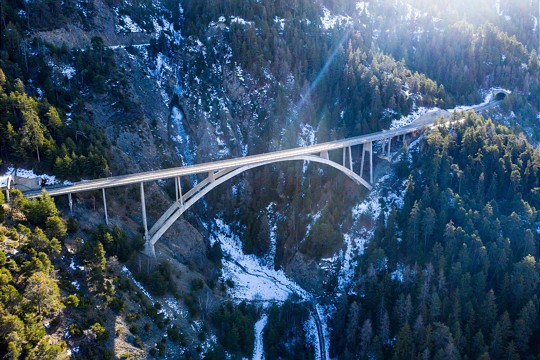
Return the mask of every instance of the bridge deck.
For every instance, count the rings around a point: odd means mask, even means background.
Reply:
[[[427,124],[415,124],[396,129],[383,131],[351,138],[302,147],[231,159],[214,161],[195,165],[172,168],[118,176],[111,177],[87,181],[78,182],[72,185],[63,187],[46,189],[51,196],[55,196],[101,189],[122,186],[144,182],[210,172],[230,168],[235,168],[247,165],[280,160],[298,156],[318,154],[324,151],[336,150],[373,141],[395,137],[404,134],[410,133],[422,128]],[[24,193],[24,197],[33,197],[41,195],[41,191],[29,191]]]
[[[387,139],[414,132],[432,124],[436,117],[449,118],[453,111],[438,110],[426,114],[407,126],[390,130],[385,130],[355,137],[302,147],[237,158],[216,161],[194,165],[152,171],[79,182],[69,186],[45,189],[52,196],[56,196],[128,185],[138,183],[191,175],[226,169],[233,169],[248,165],[283,160],[294,157],[318,154],[333,150],[337,150],[378,140]],[[497,104],[497,101],[473,107],[477,111],[482,111]],[[40,195],[42,191],[29,191],[24,193],[24,197],[35,197]]]

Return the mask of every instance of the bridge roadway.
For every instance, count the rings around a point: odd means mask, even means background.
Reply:
[[[382,141],[383,158],[386,152],[390,158],[391,143],[393,138],[406,135],[433,126],[436,119],[441,118],[445,121],[449,120],[454,113],[465,109],[447,110],[438,109],[424,114],[410,124],[399,128],[381,131],[365,135],[308,146],[231,159],[223,160],[188,166],[132,174],[79,182],[68,186],[46,189],[51,196],[68,195],[69,204],[71,211],[73,204],[71,194],[95,190],[102,190],[105,223],[109,224],[105,189],[139,183],[140,189],[142,218],[144,230],[145,248],[143,252],[151,257],[155,257],[155,244],[181,215],[196,202],[217,186],[247,170],[264,165],[285,161],[311,161],[328,165],[337,169],[357,183],[371,190],[373,181],[373,141]],[[174,179],[176,191],[176,200],[149,229],[148,225],[145,201],[144,182],[170,178]],[[208,176],[185,193],[182,193],[180,177],[204,173]],[[362,153],[360,175],[354,172],[351,146],[362,145]],[[329,151],[342,150],[343,160],[342,164],[329,159]],[[369,153],[369,182],[363,178],[365,154]],[[498,100],[470,108],[478,112],[498,104]],[[24,197],[36,197],[40,195],[40,191],[24,192]]]
[[[72,185],[56,188],[45,188],[50,196],[57,196],[129,185],[144,182],[212,172],[223,169],[234,168],[261,163],[275,162],[300,156],[313,155],[318,155],[329,151],[342,149],[375,141],[389,139],[417,131],[433,124],[436,117],[448,118],[452,113],[443,109],[434,112],[438,116],[423,116],[416,121],[406,126],[391,130],[385,130],[365,135],[308,146],[248,156],[193,165],[139,173],[78,182]],[[40,195],[40,190],[24,192],[24,197],[36,197]]]

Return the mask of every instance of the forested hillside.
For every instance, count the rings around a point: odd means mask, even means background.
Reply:
[[[411,153],[411,161],[403,160],[402,170],[407,182],[403,208],[393,208],[378,219],[375,234],[360,261],[361,265],[352,291],[340,299],[334,322],[333,354],[340,357],[385,358],[503,359],[535,358],[540,350],[537,340],[539,334],[539,266],[538,217],[540,182],[540,153],[521,137],[514,135],[506,128],[468,112],[464,124],[454,129],[440,127],[428,133],[417,149]]]
[[[20,175],[9,199],[0,197],[0,356],[12,359],[97,358],[227,358],[308,359],[325,357],[375,359],[533,359],[539,357],[539,259],[540,156],[535,147],[540,139],[540,76],[538,4],[531,0],[462,1],[394,0],[353,1],[347,0],[0,0],[0,180]],[[384,143],[374,142],[375,179],[373,192],[358,186],[333,169],[300,161],[264,166],[231,179],[196,203],[158,242],[156,260],[140,255],[144,240],[139,187],[107,188],[107,218],[104,191],[74,194],[71,208],[64,197],[24,199],[24,174],[56,179],[56,186],[103,177],[181,166],[298,147],[402,126],[439,109],[456,109],[456,119],[467,118],[460,126],[417,133],[405,143],[394,138],[390,157],[379,156]],[[175,201],[175,186],[171,179],[145,183],[147,215],[150,227]],[[204,179],[201,174],[180,178],[184,193]],[[464,106],[491,102],[482,115],[459,112]],[[353,171],[360,172],[361,147],[353,147]],[[493,88],[503,88],[504,98],[493,99]],[[331,153],[329,159],[341,163],[341,154]]]

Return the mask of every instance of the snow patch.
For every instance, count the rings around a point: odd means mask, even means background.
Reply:
[[[62,184],[67,186],[74,184],[69,181],[60,181],[56,179],[56,176],[52,175],[44,174],[36,175],[33,170],[23,169],[19,168],[15,169],[13,166],[9,166],[4,176],[6,177],[10,175],[14,177],[25,178],[29,179],[42,178],[42,185],[46,186]]]
[[[285,25],[285,20],[284,18],[280,18],[276,16],[274,19],[274,23],[277,24],[280,31],[284,31]]]
[[[320,360],[321,358],[319,348],[320,350],[320,344],[317,327],[315,318],[316,314],[310,313],[308,320],[304,324],[304,331],[306,335],[307,344],[314,346],[315,351],[314,356],[315,354],[315,360]]]
[[[368,7],[369,3],[364,1],[362,1],[356,3],[356,8],[359,12],[359,14],[361,14],[365,12],[366,15],[370,15],[369,10],[368,12]]]
[[[282,270],[276,270],[262,264],[261,260],[256,255],[247,255],[243,253],[241,241],[232,231],[229,226],[221,219],[218,218],[214,220],[216,229],[210,237],[210,243],[213,244],[219,240],[224,256],[222,274],[222,279],[233,281],[234,287],[228,289],[230,296],[235,299],[239,300],[260,301],[264,302],[285,301],[290,295],[295,294],[299,295],[302,299],[308,299],[312,296],[288,278]]]
[[[129,32],[134,33],[143,32],[142,28],[132,20],[130,16],[126,15],[122,15],[119,19],[120,23],[116,25],[116,28],[117,32]]]
[[[410,124],[419,118],[419,117],[423,116],[429,112],[436,111],[440,109],[430,109],[423,107],[422,107],[417,109],[417,110],[406,116],[402,116],[402,117],[398,119],[394,119],[391,124],[389,129],[391,130],[403,127]]]
[[[316,144],[316,134],[317,130],[312,127],[311,125],[307,124],[301,124],[301,126],[299,138],[297,144],[302,147],[308,146]]]
[[[231,16],[231,24],[234,23],[236,23],[245,26],[249,26],[254,24],[255,23],[251,21],[247,21],[240,17],[236,16]]]
[[[351,22],[351,18],[350,16],[338,15],[332,15],[331,11],[327,8],[323,6],[323,15],[324,16],[320,17],[322,23],[322,27],[326,30],[332,29],[336,27],[337,26],[343,26],[347,25]]]
[[[264,313],[259,320],[254,324],[255,341],[253,357],[253,360],[264,360],[263,337],[263,331],[266,325],[268,320],[268,316]]]

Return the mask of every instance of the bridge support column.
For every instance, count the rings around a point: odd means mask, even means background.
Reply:
[[[176,201],[179,201],[182,206],[183,204],[183,197],[181,185],[180,177],[175,177],[175,181],[176,195]]]
[[[102,188],[102,192],[103,198],[104,209],[106,225],[109,225],[109,221],[108,217],[107,206],[106,199],[105,188]]]
[[[72,195],[70,192],[68,195],[68,200],[70,209],[70,213],[73,214],[73,206]]]
[[[143,251],[144,254],[150,257],[156,258],[155,257],[155,246],[152,244],[147,240],[146,240]]]
[[[145,204],[144,187],[143,182],[141,182],[140,185],[141,202],[142,218],[143,218],[144,234],[145,239],[148,243],[148,228],[147,223],[146,208]]]
[[[349,168],[352,172],[353,170],[353,166],[352,155],[352,151],[351,146],[348,147],[349,161]]]
[[[389,138],[388,141],[388,156],[390,159],[391,153],[391,144],[392,138]]]
[[[175,185],[175,189],[176,201],[180,200],[179,199],[179,191],[177,177],[175,177],[174,180]]]
[[[6,196],[6,200],[8,204],[10,201],[10,189],[11,187],[12,177],[13,176],[9,175],[7,181]]]
[[[343,159],[342,164],[345,168],[346,166],[346,152],[347,148],[344,147],[342,150],[343,152]]]
[[[325,159],[328,160],[329,160],[329,155],[328,151],[323,151],[320,153],[320,157]]]
[[[361,165],[360,175],[362,178],[363,174],[363,171],[365,159],[365,153],[369,151],[369,155],[370,171],[369,169],[370,175],[370,183],[373,183],[373,159],[372,155],[373,155],[372,147],[372,143],[371,141],[363,144],[362,160]]]
[[[215,181],[214,171],[209,171],[208,176],[209,180],[211,183]]]

